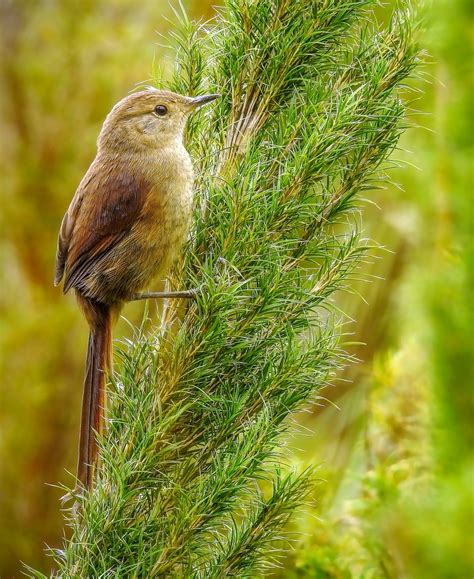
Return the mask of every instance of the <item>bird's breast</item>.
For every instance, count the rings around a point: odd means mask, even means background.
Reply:
[[[186,240],[190,228],[193,203],[193,172],[191,162],[187,153],[179,150],[167,156],[163,155],[157,161],[150,179],[151,187],[146,198],[141,217],[137,224],[137,238],[140,239],[141,251],[149,255],[149,268],[154,271],[149,275],[164,274],[172,264]]]
[[[145,202],[144,213],[145,218],[164,234],[173,236],[173,230],[187,224],[192,210],[193,194],[193,175],[192,166],[188,155],[184,152],[177,151],[173,154],[161,159],[151,180],[152,186]]]

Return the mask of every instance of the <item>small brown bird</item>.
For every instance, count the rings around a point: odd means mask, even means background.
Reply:
[[[97,457],[96,433],[102,433],[104,419],[106,375],[111,365],[111,328],[125,301],[143,298],[139,293],[155,278],[165,276],[187,237],[191,220],[193,172],[190,158],[183,144],[183,133],[188,115],[219,95],[207,95],[192,98],[166,91],[148,89],[128,96],[115,105],[105,120],[97,142],[97,155],[80,183],[60,227],[56,260],[55,286],[64,278],[64,294],[73,288],[90,328],[84,387],[78,467],[78,479],[86,488],[90,488]]]

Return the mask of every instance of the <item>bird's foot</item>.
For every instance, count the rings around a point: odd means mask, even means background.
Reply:
[[[198,292],[195,288],[191,290],[178,291],[152,292],[147,292],[134,294],[134,296],[130,299],[133,301],[148,299],[173,298],[178,298],[191,299],[195,298]]]

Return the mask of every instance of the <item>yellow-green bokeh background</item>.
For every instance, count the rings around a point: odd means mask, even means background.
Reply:
[[[421,112],[411,119],[419,126],[407,132],[395,157],[408,163],[394,175],[401,188],[389,185],[371,196],[379,208],[366,204],[366,233],[387,247],[367,272],[375,277],[358,288],[368,303],[355,296],[341,297],[343,307],[359,322],[349,328],[365,346],[353,347],[362,363],[345,371],[342,382],[324,393],[340,407],[317,408],[300,419],[314,434],[295,440],[294,462],[320,464],[321,478],[327,481],[316,488],[315,502],[294,525],[303,534],[286,560],[282,577],[472,577],[472,461],[471,320],[468,290],[471,258],[472,118],[472,11],[469,0],[438,0],[427,10],[422,42],[429,54],[415,107]],[[95,150],[95,140],[102,121],[112,104],[150,76],[153,62],[165,69],[173,65],[159,45],[173,15],[168,2],[147,0],[4,0],[0,5],[0,188],[2,196],[0,255],[1,266],[0,309],[1,388],[0,401],[0,578],[21,577],[21,560],[46,571],[50,568],[43,545],[60,546],[62,529],[57,481],[68,482],[75,465],[86,329],[72,296],[64,297],[52,284],[56,237],[61,217]],[[191,16],[209,18],[216,2],[199,0],[184,2]],[[128,318],[139,319],[140,305],[126,310]],[[127,331],[121,324],[115,335]]]

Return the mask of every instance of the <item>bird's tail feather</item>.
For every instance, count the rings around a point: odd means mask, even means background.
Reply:
[[[90,331],[86,362],[79,447],[78,470],[77,477],[84,487],[90,489],[98,455],[97,435],[102,433],[104,424],[106,397],[106,384],[107,376],[111,369],[112,317],[112,306],[78,295],[79,302],[89,323]]]

